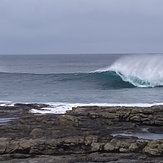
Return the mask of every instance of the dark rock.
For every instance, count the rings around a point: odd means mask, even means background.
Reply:
[[[0,125],[0,161],[16,162],[50,162],[116,162],[118,163],[123,162],[161,162],[163,159],[163,139],[157,140],[147,140],[135,138],[134,133],[145,133],[151,132],[163,134],[163,106],[155,106],[147,108],[135,107],[107,107],[91,106],[73,108],[72,110],[63,115],[59,115],[49,114],[45,115],[31,114],[30,110],[34,108],[38,109],[49,106],[42,104],[16,104],[14,107],[10,106],[0,107],[0,112],[3,113],[1,117],[9,117],[13,115],[18,118]],[[133,133],[133,135],[133,136],[114,136],[118,133]]]

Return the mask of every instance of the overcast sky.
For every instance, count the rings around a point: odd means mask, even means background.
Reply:
[[[0,0],[0,54],[49,54],[72,53],[146,53],[163,52],[163,0]]]

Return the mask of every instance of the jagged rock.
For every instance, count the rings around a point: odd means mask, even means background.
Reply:
[[[107,151],[111,152],[116,151],[116,146],[114,144],[110,143],[106,143],[104,146],[104,150]]]
[[[78,126],[79,122],[79,119],[77,117],[69,115],[62,115],[58,117],[58,120],[61,125],[71,125]]]
[[[100,106],[96,107],[95,106],[93,107],[84,107],[72,108],[74,109],[68,112],[68,113],[72,115],[79,115],[88,116],[91,118],[95,119],[99,118],[104,119],[108,119],[114,121],[126,121],[145,124],[146,125],[158,125],[162,126],[163,124],[163,107],[161,106],[155,106],[147,108],[139,107],[98,107]]]
[[[0,138],[0,154],[4,154],[6,151],[6,149],[8,145],[8,139],[6,138]]]
[[[145,153],[153,156],[162,156],[163,154],[163,139],[162,140],[158,140],[150,141],[147,145],[146,147],[145,145],[144,151]]]
[[[10,117],[11,113],[17,118],[2,125],[0,125],[0,161],[9,160],[9,162],[14,162],[14,158],[18,163],[20,158],[23,162],[34,161],[43,162],[41,159],[47,162],[62,162],[66,161],[79,162],[104,162],[115,161],[123,163],[124,162],[145,162],[145,160],[156,162],[160,162],[163,158],[163,140],[150,140],[140,139],[134,136],[134,133],[146,133],[151,132],[163,134],[163,106],[156,106],[147,108],[135,107],[101,107],[93,106],[77,107],[63,115],[56,115],[52,114],[42,115],[35,115],[30,113],[30,109],[39,109],[48,105],[36,104],[16,104],[14,107],[4,107],[0,106],[0,111],[3,112],[2,116]],[[117,133],[133,133],[133,136],[112,136]]]

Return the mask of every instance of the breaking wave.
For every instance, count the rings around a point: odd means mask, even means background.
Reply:
[[[90,84],[85,86],[101,86],[105,89],[110,88],[122,88],[145,87],[156,87],[163,86],[163,56],[161,55],[128,55],[130,56],[125,56],[121,58],[114,62],[111,66],[96,70],[96,71],[85,73],[69,73],[47,74],[43,74],[21,73],[17,73],[1,72],[0,75],[0,79],[7,78],[9,82],[10,81],[15,81],[22,80],[24,81],[19,81],[20,83],[27,82],[32,82],[34,81],[38,83],[43,83],[47,84],[65,83],[63,82],[68,83],[71,85],[75,84],[79,86],[80,87],[85,83]]]
[[[115,72],[123,81],[131,83],[133,86],[140,87],[152,87],[163,86],[163,56],[161,55],[137,55],[139,56],[133,55],[135,56],[131,55],[130,56],[126,56],[119,59],[114,63],[111,66],[94,71],[96,72],[94,73]]]

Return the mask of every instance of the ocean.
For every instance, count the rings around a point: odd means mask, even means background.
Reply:
[[[126,104],[142,104],[163,103],[163,56],[160,54],[141,54],[137,55],[123,54],[87,54],[78,55],[80,54],[72,55],[68,54],[66,55],[0,55],[0,99],[1,103],[6,102],[40,103],[71,104],[99,104],[112,105],[119,104],[117,105]]]

